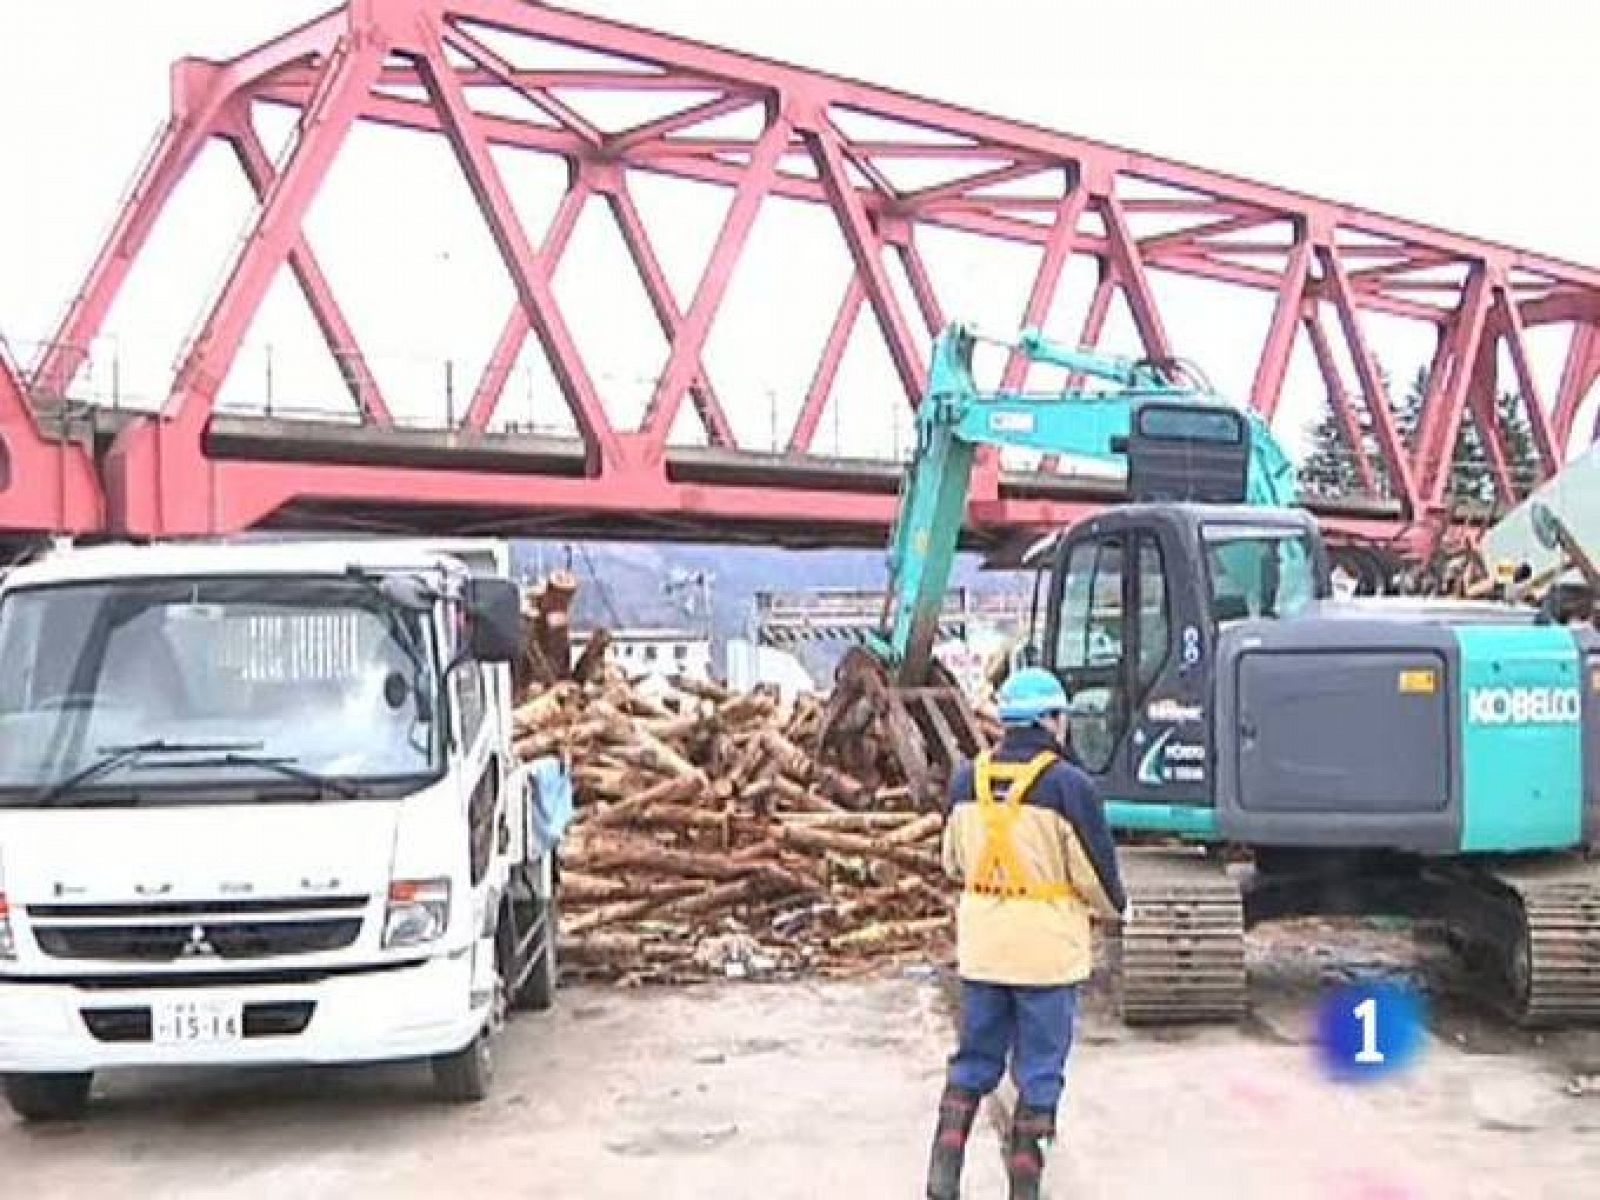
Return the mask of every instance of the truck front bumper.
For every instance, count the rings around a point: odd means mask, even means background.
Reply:
[[[472,1042],[490,1011],[487,994],[472,994],[473,956],[470,949],[409,965],[331,975],[313,982],[224,983],[176,987],[79,987],[67,983],[0,981],[0,1072],[71,1072],[135,1066],[313,1064],[351,1063],[414,1058],[456,1051]],[[159,1044],[151,1038],[151,1005],[172,999],[237,1002],[243,1005],[243,1036],[231,1041]]]

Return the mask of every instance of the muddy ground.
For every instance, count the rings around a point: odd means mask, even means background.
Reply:
[[[39,1131],[0,1117],[0,1197],[161,1198],[553,1197],[558,1198],[914,1198],[920,1194],[926,1142],[950,1037],[949,981],[929,969],[849,982],[726,983],[673,991],[567,990],[555,1015],[519,1017],[502,1041],[498,1093],[476,1109],[438,1108],[430,1098],[426,1071],[407,1064],[373,1069],[117,1075],[99,1085],[92,1117],[78,1125]],[[1277,926],[1251,936],[1253,1013],[1239,1027],[1156,1034],[1124,1030],[1099,991],[1086,1004],[1064,1110],[1064,1142],[1051,1166],[1051,1195],[1102,1200],[1411,1200],[1588,1200],[1600,1194],[1600,1031],[1537,1037],[1508,1030],[1474,1001],[1473,985],[1437,943],[1404,927],[1315,924]],[[1352,1088],[1326,1083],[1314,1065],[1309,1021],[1318,987],[1366,970],[1415,975],[1433,992],[1433,1037],[1417,1067],[1395,1083]],[[1003,1198],[996,1129],[1004,1114],[998,1097],[975,1141],[967,1195]]]

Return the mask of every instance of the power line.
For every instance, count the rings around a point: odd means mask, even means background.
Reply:
[[[613,601],[609,588],[602,577],[595,568],[587,546],[581,543],[578,548],[591,578],[598,588],[602,602],[609,617],[612,629],[620,629],[623,624]]]

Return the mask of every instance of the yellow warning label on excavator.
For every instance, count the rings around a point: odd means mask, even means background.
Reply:
[[[1401,694],[1418,695],[1434,695],[1437,690],[1437,677],[1434,669],[1405,669],[1399,673],[1399,690]]]

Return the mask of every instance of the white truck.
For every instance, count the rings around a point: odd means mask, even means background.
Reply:
[[[9,1104],[26,1120],[71,1118],[86,1109],[94,1072],[120,1067],[428,1060],[444,1099],[480,1100],[491,1086],[491,1041],[510,1008],[548,1008],[556,988],[556,844],[570,805],[570,780],[559,760],[522,765],[512,752],[512,663],[521,648],[521,604],[502,543],[301,540],[71,548],[14,570],[0,584],[0,1072]]]

